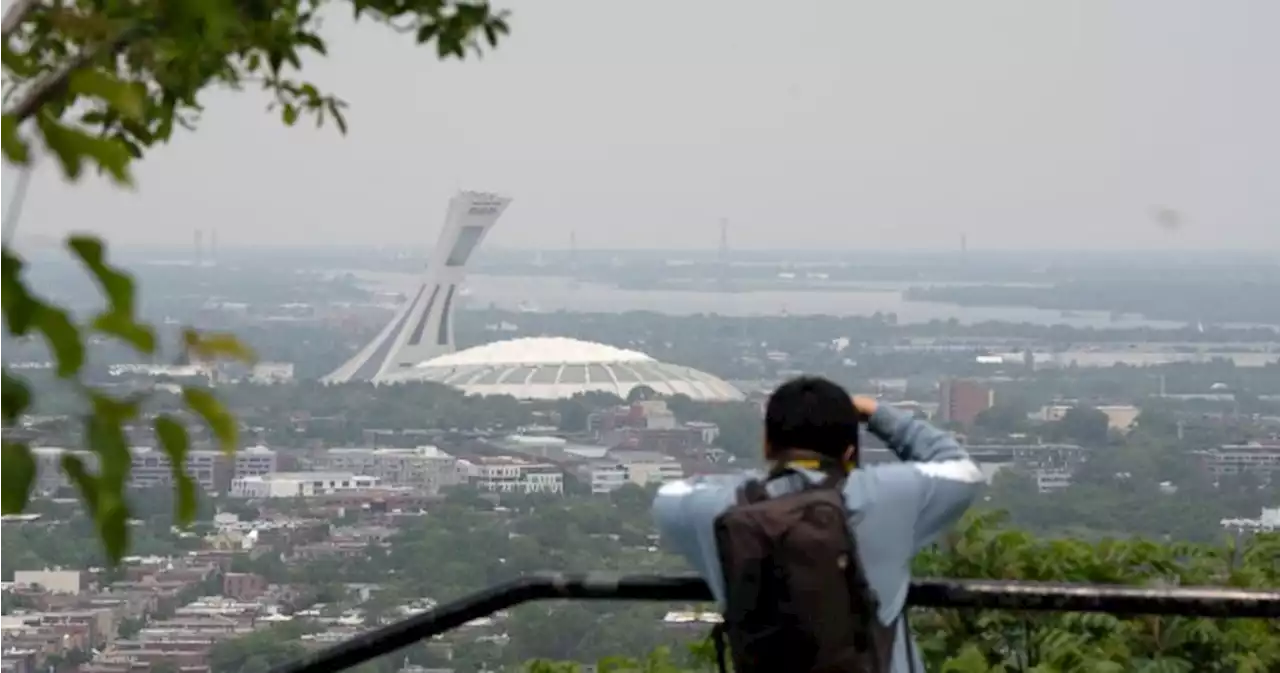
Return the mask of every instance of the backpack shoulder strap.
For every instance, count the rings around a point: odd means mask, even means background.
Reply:
[[[816,484],[806,480],[805,485],[811,487],[815,486],[824,488],[841,486],[847,478],[848,474],[846,467],[840,462],[833,459],[823,457],[818,459],[803,458],[810,463],[817,463],[813,467],[824,475],[824,479]],[[765,481],[771,481],[778,478],[801,474],[799,469],[789,460],[784,457],[767,474]]]
[[[711,636],[714,645],[717,667],[719,673],[729,673],[726,637],[724,623],[721,622],[712,627]]]

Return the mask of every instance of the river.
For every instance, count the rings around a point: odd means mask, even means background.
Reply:
[[[580,282],[564,277],[469,274],[465,280],[467,306],[520,310],[595,312],[650,311],[676,315],[715,314],[730,316],[795,315],[821,314],[846,316],[896,313],[899,323],[921,323],[933,320],[955,320],[967,324],[990,321],[1062,324],[1078,327],[1134,327],[1177,328],[1185,325],[1179,322],[1146,320],[1134,317],[1115,320],[1105,311],[1080,311],[1067,314],[1054,310],[1014,307],[965,307],[943,303],[908,301],[902,295],[911,282],[858,282],[856,288],[826,291],[811,289],[796,291],[777,290],[726,293],[689,290],[631,290],[603,284]],[[410,293],[421,279],[416,273],[353,271],[349,272],[376,290]]]

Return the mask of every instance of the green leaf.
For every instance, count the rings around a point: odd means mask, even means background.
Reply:
[[[69,453],[63,455],[61,461],[62,468],[83,499],[90,514],[96,516],[99,502],[98,493],[98,481],[96,477],[89,473],[80,457]]]
[[[101,70],[91,69],[81,69],[72,73],[68,81],[68,92],[77,96],[81,95],[98,98],[110,105],[122,117],[140,122],[144,117],[143,97],[135,87],[112,76]]]
[[[92,274],[108,301],[112,311],[131,316],[134,310],[135,294],[135,286],[131,276],[109,265],[106,260],[105,247],[102,241],[96,237],[79,235],[68,238],[66,244],[68,248]]]
[[[96,391],[89,391],[93,411],[86,419],[85,438],[88,446],[98,454],[99,501],[104,502],[116,492],[122,492],[128,482],[132,464],[132,456],[124,428],[125,424],[137,416],[140,403],[136,400],[118,400]]]
[[[4,115],[2,122],[2,148],[4,157],[14,164],[19,165],[27,165],[30,160],[29,146],[19,133],[17,119],[10,115]]]
[[[418,30],[416,36],[417,41],[419,44],[423,44],[434,38],[440,29],[440,24],[432,22],[422,25]]]
[[[5,245],[3,249],[3,264],[0,270],[0,303],[2,303],[4,317],[9,331],[16,336],[22,336],[28,333],[41,306],[41,302],[31,295],[21,277],[25,262]]]
[[[156,341],[154,330],[149,326],[138,322],[135,317],[136,290],[134,281],[130,275],[110,265],[106,260],[105,247],[101,240],[91,236],[72,236],[67,241],[67,246],[71,251],[92,274],[108,302],[108,309],[96,316],[91,325],[93,329],[119,339],[145,354],[155,353]]]
[[[117,312],[103,312],[94,318],[91,327],[97,331],[115,337],[132,346],[141,353],[154,354],[156,347],[156,339],[154,331],[150,326],[139,323]]]
[[[182,394],[187,406],[203,418],[219,442],[223,451],[229,454],[235,451],[237,438],[237,428],[234,418],[210,392],[198,388],[184,387]]]
[[[328,113],[333,117],[336,124],[340,132],[345,135],[348,127],[344,116],[341,110],[345,107],[345,103],[336,99],[330,98],[327,102]]]
[[[129,544],[129,534],[128,521],[130,514],[128,506],[123,497],[123,491],[100,491],[99,511],[95,521],[109,561],[113,564],[119,563],[124,556]]]
[[[282,107],[282,119],[283,123],[289,126],[293,126],[297,121],[299,114],[298,108],[292,103],[285,103]]]
[[[37,464],[27,444],[4,441],[1,448],[0,477],[2,492],[0,492],[3,514],[18,514],[24,510],[37,475]]]
[[[119,400],[95,391],[90,391],[93,412],[86,420],[86,441],[98,456],[98,475],[93,479],[95,499],[92,509],[96,526],[109,560],[114,564],[122,558],[128,545],[128,526],[129,510],[125,495],[132,467],[132,458],[124,428],[125,423],[136,417],[139,411],[139,401],[135,399]]]
[[[21,379],[11,376],[7,371],[3,371],[3,385],[2,389],[3,421],[6,426],[10,425],[14,422],[27,410],[31,403],[31,396],[30,391],[26,385]]]
[[[197,509],[197,491],[195,482],[186,471],[186,465],[189,446],[189,438],[183,425],[169,415],[161,415],[155,419],[155,431],[162,448],[169,460],[172,474],[176,488],[175,517],[179,524],[185,525],[194,520]]]
[[[37,117],[37,126],[48,148],[58,160],[63,170],[64,176],[73,181],[80,178],[86,158],[115,179],[118,184],[131,184],[128,168],[132,158],[126,146],[117,139],[97,137],[79,129],[62,124],[51,115],[42,114]]]
[[[229,333],[212,332],[208,333],[203,333],[190,329],[184,329],[183,334],[184,347],[189,354],[197,358],[205,360],[214,360],[222,358],[230,358],[249,364],[256,362],[256,354],[233,335]]]
[[[124,399],[117,399],[97,391],[92,391],[90,394],[95,416],[100,417],[118,423],[123,423],[137,416],[140,409],[141,397],[136,396]]]
[[[84,347],[79,330],[63,309],[41,303],[35,317],[35,326],[44,336],[55,358],[57,375],[61,378],[73,378],[78,374],[83,364],[84,356]]]
[[[295,36],[296,41],[301,45],[309,48],[321,55],[327,55],[327,50],[325,42],[316,34],[300,31]]]

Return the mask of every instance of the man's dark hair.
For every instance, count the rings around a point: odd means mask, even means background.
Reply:
[[[779,386],[769,398],[766,409],[765,434],[772,451],[801,450],[813,451],[827,457],[841,459],[850,447],[857,448],[859,416],[847,391],[836,383],[823,378],[806,376],[794,379]]]

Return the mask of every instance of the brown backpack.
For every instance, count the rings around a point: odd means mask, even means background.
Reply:
[[[830,468],[824,481],[815,484],[787,467],[769,474],[769,480],[786,476],[804,484],[799,490],[771,497],[762,481],[751,480],[739,488],[737,502],[715,520],[715,536],[727,597],[723,623],[713,632],[721,673],[726,673],[725,641],[726,635],[735,673],[886,673],[890,671],[895,628],[881,625],[877,616],[877,600],[866,580],[843,498],[844,470]]]

